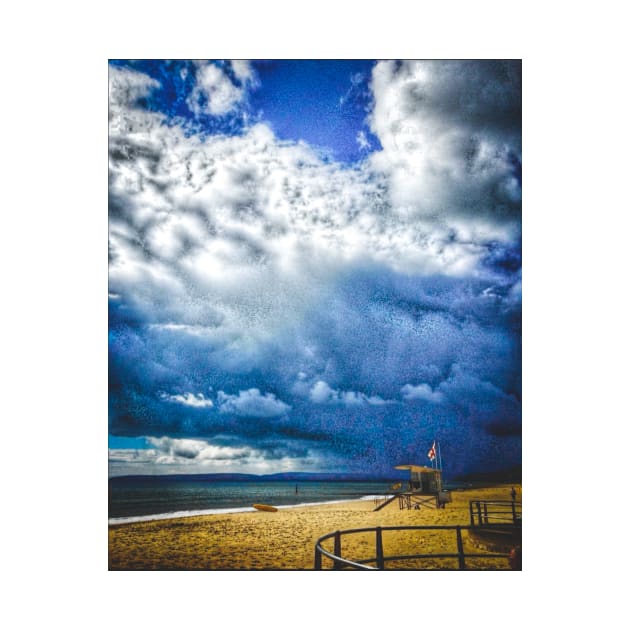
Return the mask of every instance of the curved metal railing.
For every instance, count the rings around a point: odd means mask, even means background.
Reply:
[[[471,526],[450,525],[433,525],[429,526],[404,526],[374,527],[335,531],[320,537],[315,544],[314,570],[322,570],[322,558],[327,558],[333,562],[333,569],[351,568],[365,570],[373,570],[384,569],[387,562],[403,560],[428,559],[457,559],[458,569],[463,570],[467,569],[466,558],[500,558],[507,559],[510,554],[489,552],[477,553],[465,552],[462,535],[462,531],[475,528]],[[404,530],[451,530],[456,534],[457,553],[410,554],[385,556],[383,550],[383,531],[402,531]],[[358,560],[353,560],[342,557],[342,537],[354,534],[375,532],[375,556]],[[322,543],[333,538],[333,553],[323,547]],[[487,528],[492,529],[494,525],[488,523]],[[503,530],[506,526],[500,525]],[[514,527],[515,531],[521,528]]]

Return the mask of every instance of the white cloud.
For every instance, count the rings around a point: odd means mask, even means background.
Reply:
[[[136,107],[138,99],[145,97],[153,90],[161,86],[158,82],[147,75],[136,71],[109,66],[109,128],[110,136],[120,134],[136,132],[146,132],[159,123],[160,117],[156,114],[152,114]]]
[[[442,393],[438,391],[434,391],[428,384],[420,384],[415,386],[410,384],[406,384],[401,388],[401,392],[405,400],[424,400],[435,403],[439,403],[443,401],[444,397]]]
[[[214,406],[212,400],[205,398],[202,393],[195,394],[191,393],[188,393],[173,395],[162,393],[160,397],[171,402],[178,403],[187,406],[198,408],[210,408]]]
[[[373,405],[375,406],[388,404],[393,401],[385,400],[378,396],[368,396],[361,392],[335,390],[322,380],[318,380],[312,387],[309,393],[309,397],[312,402],[319,404],[342,404],[350,407],[353,406]]]
[[[369,141],[366,136],[365,132],[362,130],[360,130],[357,135],[356,140],[359,146],[362,150],[368,150],[372,147]]]
[[[233,472],[255,474],[288,471],[311,471],[321,469],[322,463],[320,458],[308,450],[300,454],[285,452],[276,453],[272,451],[248,446],[234,446],[216,445],[204,440],[163,437],[146,437],[147,442],[154,447],[149,449],[109,449],[109,476],[136,474],[214,473],[224,473]]]
[[[108,459],[110,466],[114,466],[126,464],[132,464],[138,466],[156,463],[155,462],[158,456],[158,451],[154,449],[115,449],[109,448]]]
[[[181,458],[198,462],[206,460],[230,460],[239,459],[251,455],[251,449],[244,447],[237,448],[224,446],[213,445],[204,440],[186,439],[179,439],[167,437],[148,437],[147,441],[156,448],[157,455],[154,463],[174,463]]]
[[[372,132],[380,139],[383,150],[373,155],[371,164],[389,176],[392,211],[446,226],[462,241],[482,242],[491,238],[504,239],[513,237],[517,229],[520,204],[520,190],[514,174],[511,154],[520,158],[520,78],[514,64],[497,62],[385,61],[377,64],[373,70],[371,85],[374,96],[374,107],[369,119]]]
[[[109,96],[110,106],[119,107],[125,106],[133,108],[137,100],[148,95],[151,90],[160,86],[159,82],[145,74],[125,68],[118,68],[113,66],[109,66]]]
[[[338,399],[338,392],[334,390],[324,381],[319,380],[312,386],[310,393],[310,398],[313,402],[321,404],[330,402]]]
[[[244,98],[244,90],[233,84],[225,72],[216,65],[210,63],[197,69],[197,82],[187,102],[191,110],[196,114],[207,113],[214,115],[223,115],[229,113]],[[238,66],[238,72],[242,73],[247,71],[246,67]],[[205,103],[201,102],[205,99]]]
[[[260,390],[256,388],[252,388],[248,390],[240,391],[238,395],[229,395],[222,391],[218,391],[218,400],[219,408],[221,413],[232,413],[239,416],[246,417],[262,417],[266,418],[271,417],[281,416],[287,413],[291,408],[290,406],[278,399],[271,393],[261,394]]]
[[[136,251],[137,231],[141,230],[144,250],[158,257],[167,272],[192,276],[193,284],[217,285],[225,281],[234,286],[233,272],[244,274],[243,295],[253,286],[264,286],[260,277],[272,274],[281,287],[293,305],[304,303],[305,292],[344,266],[370,260],[401,272],[419,274],[440,273],[460,275],[470,273],[485,250],[477,241],[482,237],[497,237],[496,229],[471,228],[464,220],[450,224],[408,214],[399,206],[391,207],[391,185],[405,168],[373,171],[369,163],[351,170],[324,163],[305,145],[277,141],[269,127],[258,123],[241,137],[212,137],[203,142],[193,136],[186,138],[178,128],[161,125],[155,115],[146,114],[145,131],[134,136],[136,155],[147,154],[147,159],[119,160],[112,164],[112,192],[126,202],[129,216],[126,227],[115,221],[112,226],[112,246],[123,258],[135,257],[134,266],[144,263],[144,252]],[[119,139],[114,135],[112,142],[114,152],[122,152]],[[305,276],[319,275],[315,283],[302,281]],[[210,73],[224,73],[214,65]],[[171,264],[180,268],[168,271]],[[281,304],[278,312],[289,305]]]
[[[249,60],[231,60],[231,66],[234,73],[238,80],[242,83],[249,82],[253,80],[255,76],[254,71]]]

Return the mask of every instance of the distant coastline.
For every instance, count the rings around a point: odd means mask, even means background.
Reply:
[[[407,478],[409,474],[396,472],[386,476],[352,473],[321,473],[299,472],[289,472],[261,475],[237,473],[162,474],[150,475],[131,475],[111,476],[109,480],[116,480],[127,479],[137,481],[159,478],[164,480],[179,481],[216,481],[225,482],[230,481],[253,482],[283,481],[292,482],[308,481],[325,482],[370,482],[385,483],[399,481]]]
[[[312,481],[319,482],[360,482],[391,483],[408,480],[408,475],[407,471],[396,471],[386,475],[379,475],[360,473],[343,473],[291,472],[260,475],[237,473],[219,473],[122,475],[112,476],[108,479],[115,482],[124,480],[137,481],[160,479],[166,481],[208,481],[227,482],[231,481],[250,482],[270,482],[275,481],[298,482]],[[520,483],[522,476],[521,466],[496,471],[480,472],[456,475],[445,479],[451,483],[464,482],[469,482],[473,484],[484,482],[503,483]]]

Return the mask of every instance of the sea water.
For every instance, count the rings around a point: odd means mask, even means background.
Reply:
[[[130,478],[113,478],[109,480],[109,523],[111,524],[206,514],[252,511],[255,503],[269,504],[279,508],[288,508],[306,505],[370,499],[391,494],[391,482],[323,482],[307,481],[293,482],[283,481],[245,482],[239,481],[221,482],[202,480],[174,480],[157,476],[153,478],[134,479]]]

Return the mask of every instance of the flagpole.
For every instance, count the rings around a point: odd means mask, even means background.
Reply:
[[[441,471],[443,470],[442,467],[441,450],[439,441],[438,443],[437,441],[438,451],[439,467]]]

